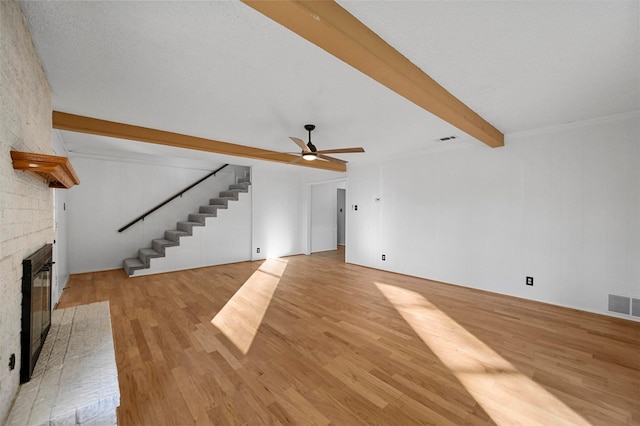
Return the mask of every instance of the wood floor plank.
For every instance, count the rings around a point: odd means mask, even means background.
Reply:
[[[121,270],[72,275],[57,308],[109,300],[121,393],[118,415],[120,426],[141,425],[409,425],[413,424],[458,425],[547,424],[640,425],[640,323],[344,264],[344,250],[304,256],[293,256],[269,265],[261,260],[129,279]],[[233,314],[259,320],[255,332],[231,316],[225,319],[225,330],[218,329],[212,321],[242,287],[242,296],[233,300]],[[239,348],[230,334],[236,329],[252,334],[248,348]],[[256,298],[243,286],[252,279]],[[269,301],[263,316],[258,298]],[[261,280],[276,288],[261,289]]]

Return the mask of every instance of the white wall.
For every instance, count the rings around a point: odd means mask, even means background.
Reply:
[[[261,259],[299,254],[304,252],[306,236],[304,184],[303,179],[303,174],[293,166],[274,165],[267,163],[254,165],[252,169],[252,203],[253,207],[252,220],[252,245],[253,259]],[[260,247],[260,253],[256,252]]]
[[[66,207],[69,190],[65,189],[54,189],[54,241],[53,260],[55,263],[53,267],[52,302],[52,306],[55,307],[69,278],[68,228],[67,213]],[[63,156],[68,157],[68,153],[65,148],[62,139],[57,131],[53,131],[52,136],[54,153],[59,156]]]
[[[336,182],[327,182],[329,183],[316,184],[310,185],[311,205],[311,253],[337,249],[337,189],[340,183]]]
[[[151,239],[162,238],[165,230],[176,229],[176,222],[187,220],[189,213],[196,213],[199,206],[208,204],[208,199],[217,197],[220,191],[227,190],[229,185],[236,182],[236,168],[228,167],[152,214],[120,234],[118,229],[153,207],[222,165],[213,163],[208,170],[151,163],[144,161],[125,161],[94,157],[75,156],[71,157],[74,167],[82,183],[69,190],[67,204],[69,227],[69,245],[70,273],[77,273],[121,268],[124,258],[137,257],[138,248],[151,247]]]
[[[19,6],[16,1],[0,1],[0,424],[4,423],[19,385],[22,285],[22,260],[53,240],[53,214],[52,191],[43,179],[31,173],[13,170],[10,150],[52,154],[51,129],[51,96],[48,84]],[[11,354],[16,355],[16,367],[11,371],[8,366]]]
[[[347,197],[347,261],[431,279],[607,314],[607,294],[640,297],[640,138],[638,114],[634,114],[587,123],[508,137],[506,147],[495,149],[480,146],[437,152],[371,166],[349,167]],[[534,287],[525,286],[525,276],[534,276]]]

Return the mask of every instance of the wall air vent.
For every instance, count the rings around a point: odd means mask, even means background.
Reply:
[[[631,303],[632,307],[632,311],[631,315],[636,317],[640,317],[640,299],[634,298],[632,298],[632,302]]]
[[[631,298],[622,296],[613,295],[609,294],[608,297],[608,311],[627,315],[631,313],[630,312]]]

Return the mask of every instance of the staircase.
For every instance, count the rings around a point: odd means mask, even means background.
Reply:
[[[206,219],[210,217],[217,217],[217,211],[220,209],[227,209],[230,201],[237,201],[239,198],[239,193],[247,193],[250,183],[250,177],[238,178],[238,183],[230,185],[228,191],[221,191],[218,197],[210,199],[209,205],[200,206],[198,212],[189,214],[186,221],[177,222],[176,229],[168,230],[164,231],[164,238],[154,239],[151,243],[151,247],[138,249],[138,257],[123,260],[123,267],[128,276],[132,276],[136,270],[149,269],[151,264],[151,259],[165,257],[167,247],[171,247],[180,246],[180,239],[186,237],[193,236],[193,227],[201,227],[206,225]]]

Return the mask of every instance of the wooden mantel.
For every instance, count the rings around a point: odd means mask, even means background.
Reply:
[[[13,168],[17,170],[23,170],[36,173],[44,177],[49,183],[49,188],[70,188],[75,185],[80,183],[80,181],[67,157],[15,151],[11,151],[11,155],[13,162]]]

